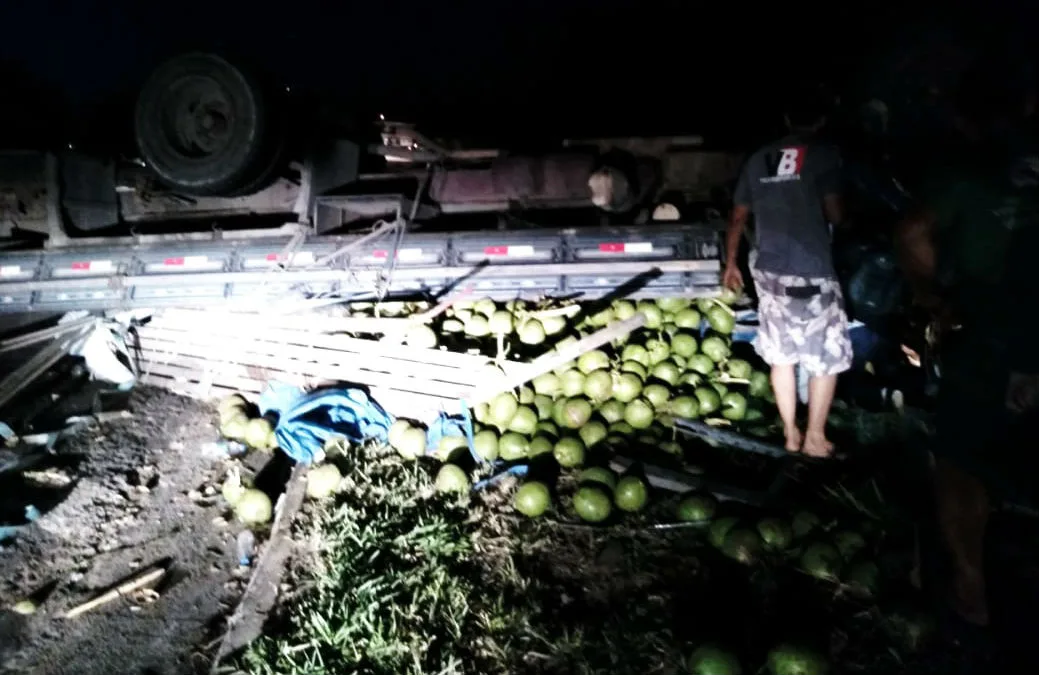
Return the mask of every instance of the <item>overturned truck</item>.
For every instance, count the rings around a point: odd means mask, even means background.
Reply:
[[[375,142],[336,133],[339,126],[312,110],[293,105],[259,76],[216,55],[196,53],[174,58],[155,71],[140,93],[135,112],[136,158],[129,160],[65,153],[9,153],[0,157],[0,312],[220,303],[281,294],[357,298],[378,294],[438,294],[461,283],[493,297],[576,293],[596,296],[636,279],[632,293],[698,296],[717,292],[721,225],[719,210],[739,169],[740,154],[703,150],[703,139],[697,136],[568,140],[538,153],[516,153],[500,148],[467,148],[426,137],[410,125],[379,120]]]
[[[540,148],[535,152],[516,152],[501,148],[466,148],[454,142],[429,139],[410,125],[382,120],[368,131],[349,130],[348,122],[265,81],[261,76],[214,54],[194,53],[175,58],[158,67],[140,91],[134,115],[135,157],[118,160],[67,151],[57,155],[23,152],[0,155],[0,232],[5,239],[47,236],[52,244],[76,238],[162,231],[166,233],[212,228],[214,222],[228,228],[256,227],[258,216],[270,216],[266,223],[302,222],[319,235],[405,212],[424,222],[456,214],[528,215],[534,212],[596,210],[617,215],[616,222],[647,221],[662,202],[670,205],[656,211],[659,219],[678,220],[723,199],[727,185],[734,181],[741,157],[738,153],[705,151],[701,136],[567,140]]]

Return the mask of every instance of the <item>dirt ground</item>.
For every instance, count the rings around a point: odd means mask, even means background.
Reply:
[[[143,386],[130,399],[131,419],[89,427],[61,444],[53,461],[22,476],[0,479],[0,520],[13,523],[30,503],[43,514],[15,539],[0,545],[0,646],[0,673],[167,675],[208,672],[213,648],[246,581],[234,557],[238,530],[218,495],[225,463],[206,447],[219,439],[210,406]],[[596,528],[580,524],[534,522],[514,516],[507,484],[478,496],[470,517],[480,524],[476,550],[489,566],[510,570],[502,597],[530,607],[531,630],[545,637],[518,641],[523,657],[509,673],[645,672],[648,663],[659,673],[683,673],[684,646],[705,638],[741,636],[734,647],[758,661],[775,639],[803,634],[825,639],[819,647],[851,665],[840,672],[881,673],[963,673],[964,651],[939,640],[895,660],[888,659],[890,639],[880,633],[885,617],[844,597],[833,597],[780,566],[755,573],[720,557],[699,532],[654,530],[651,524],[670,521],[675,499],[663,499],[622,528]],[[1035,520],[1003,515],[992,524],[993,595],[997,640],[1007,663],[1029,667],[1005,672],[1035,672],[1029,639],[1037,628],[1033,607],[1039,596],[1037,525]],[[124,598],[70,620],[61,615],[135,573],[166,561],[173,566],[156,599]],[[5,609],[28,596],[38,598],[38,612],[27,617]],[[886,596],[883,614],[898,607],[899,588]]]
[[[60,443],[52,462],[25,475],[0,480],[0,513],[7,515],[33,503],[43,514],[14,539],[0,546],[0,604],[5,608],[29,596],[40,598],[36,614],[26,616],[10,611],[0,612],[0,672],[151,675],[202,672],[209,668],[204,646],[219,638],[223,620],[241,593],[244,582],[235,558],[235,540],[238,530],[218,495],[223,472],[221,459],[205,447],[219,439],[209,406],[156,389],[138,388],[130,400],[131,419],[96,425]],[[73,619],[62,618],[65,611],[96,596],[134,574],[167,561],[171,569],[157,589],[158,598],[122,598]]]

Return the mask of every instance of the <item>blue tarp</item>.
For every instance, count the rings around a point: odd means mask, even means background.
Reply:
[[[475,452],[473,444],[473,432],[472,423],[467,405],[464,401],[460,401],[460,415],[452,416],[442,412],[438,417],[429,427],[427,433],[427,449],[435,451],[443,437],[462,436],[466,437],[467,445],[475,461],[479,463],[483,461]]]
[[[325,389],[307,394],[297,387],[272,381],[260,398],[259,407],[262,414],[275,413],[278,417],[275,434],[280,448],[294,460],[310,464],[329,438],[343,436],[352,443],[360,443],[371,438],[384,443],[394,419],[363,391],[355,388]],[[427,434],[427,449],[434,452],[443,437],[457,436],[466,438],[468,449],[478,464],[485,461],[475,453],[473,442],[473,427],[467,404],[459,400],[460,414],[450,415],[444,412],[429,426]],[[501,463],[497,463],[503,471],[479,483],[474,489],[481,489],[508,475],[524,476],[527,470],[526,465],[506,467]]]
[[[307,394],[295,386],[272,382],[260,397],[259,407],[262,414],[275,413],[278,417],[275,434],[279,447],[297,462],[310,463],[330,438],[343,436],[352,443],[360,443],[369,439],[385,442],[393,418],[363,391],[356,388],[321,389]]]

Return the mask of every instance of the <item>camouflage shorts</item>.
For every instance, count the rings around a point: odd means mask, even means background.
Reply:
[[[754,348],[769,365],[801,365],[809,375],[835,375],[850,369],[853,355],[841,288],[837,280],[822,278],[808,278],[775,274],[751,268],[759,301],[758,311],[759,327]],[[818,287],[818,292],[811,292],[808,287]],[[797,288],[807,289],[798,294]]]

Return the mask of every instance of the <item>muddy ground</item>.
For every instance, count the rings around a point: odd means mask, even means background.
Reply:
[[[0,673],[143,675],[204,672],[208,669],[207,645],[219,638],[225,616],[241,594],[244,582],[235,557],[235,540],[238,530],[218,495],[224,464],[206,445],[218,440],[210,406],[158,390],[139,387],[130,399],[131,418],[87,428],[59,444],[54,459],[24,475],[0,479],[0,511],[10,523],[31,503],[43,513],[16,538],[0,547],[0,604],[5,608],[28,597],[38,597],[37,613],[26,617],[11,611],[0,612]],[[153,597],[121,598],[71,620],[62,614],[144,569],[166,562],[172,566]]]

